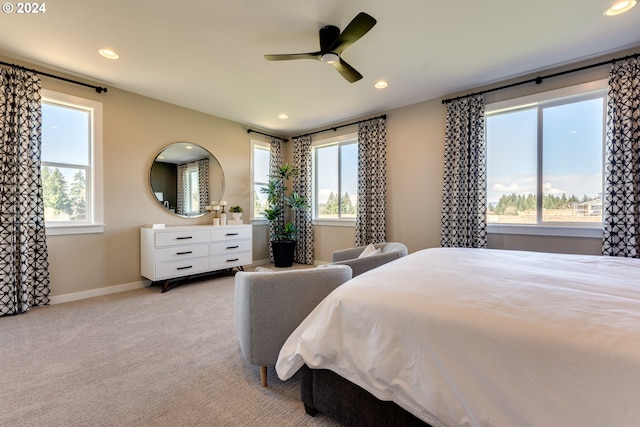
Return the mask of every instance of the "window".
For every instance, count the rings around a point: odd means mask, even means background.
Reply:
[[[187,193],[185,211],[186,215],[198,215],[200,212],[200,197],[199,178],[200,172],[198,162],[187,164],[186,177],[186,195]]]
[[[601,228],[602,220],[603,158],[606,112],[606,81],[600,81],[501,103],[487,105],[486,120],[487,150],[487,220],[489,231],[508,232],[508,228],[494,227],[505,224],[520,226],[520,233],[526,225],[539,227],[537,234],[545,227]]]
[[[266,194],[261,192],[261,188],[268,186],[269,176],[270,148],[269,144],[253,141],[252,142],[253,149],[252,156],[253,184],[252,199],[252,217],[255,219],[264,219],[264,215],[259,213],[268,207]]]
[[[313,145],[313,176],[314,187],[313,202],[314,220],[344,220],[351,221],[355,220],[357,207],[358,155],[358,143],[356,134],[350,134],[343,137],[320,141]]]
[[[102,232],[102,197],[101,152],[102,107],[100,103],[66,95],[43,89],[42,108],[42,150],[41,159],[43,194],[47,234],[68,234]]]

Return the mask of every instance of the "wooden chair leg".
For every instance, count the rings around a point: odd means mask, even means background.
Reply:
[[[260,366],[260,376],[262,387],[266,387],[267,385],[267,366]]]

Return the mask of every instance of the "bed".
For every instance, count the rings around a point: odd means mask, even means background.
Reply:
[[[287,381],[302,367],[302,396],[309,414],[317,410],[315,401],[335,410],[346,424],[389,425],[376,415],[397,409],[409,418],[402,425],[428,424],[434,427],[471,426],[625,426],[640,424],[640,259],[481,249],[437,248],[419,251],[363,274],[342,285],[321,302],[284,343],[275,368],[280,378]],[[347,402],[352,397],[358,398],[358,402]]]

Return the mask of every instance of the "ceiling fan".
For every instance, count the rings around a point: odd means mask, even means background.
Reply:
[[[266,60],[283,60],[314,59],[331,64],[348,82],[353,83],[359,80],[363,77],[360,73],[342,59],[340,54],[348,47],[365,35],[377,22],[374,18],[364,12],[360,12],[347,26],[342,33],[338,27],[331,25],[322,27],[319,31],[320,51],[308,53],[290,54],[282,54],[264,55]]]

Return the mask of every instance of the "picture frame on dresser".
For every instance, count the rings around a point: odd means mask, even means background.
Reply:
[[[250,224],[217,226],[207,225],[181,226],[170,226],[163,228],[155,228],[151,226],[140,227],[141,275],[151,281],[152,285],[163,282],[162,292],[169,290],[179,283],[183,279],[196,275],[229,270],[236,268],[243,270],[243,266],[252,263],[252,227]]]

